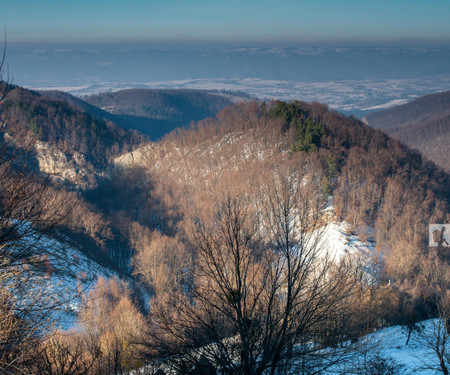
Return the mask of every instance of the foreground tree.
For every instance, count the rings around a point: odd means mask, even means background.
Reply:
[[[332,328],[335,333],[344,314],[344,301],[350,294],[350,276],[344,262],[336,264],[326,251],[323,236],[325,225],[322,216],[325,201],[317,186],[319,180],[313,173],[301,174],[290,170],[272,175],[273,184],[262,186],[260,194],[224,195],[216,200],[212,209],[200,211],[189,220],[186,231],[196,258],[195,281],[187,291],[181,285],[177,293],[154,299],[151,305],[152,338],[159,356],[165,356],[170,364],[182,374],[192,370],[236,374],[247,374],[316,372],[329,366],[340,357],[324,355],[319,349],[331,343],[327,334],[332,321],[336,323]]]
[[[49,252],[49,244],[42,241],[44,232],[64,218],[67,212],[61,203],[61,197],[51,185],[49,180],[37,175],[32,153],[34,141],[9,118],[5,118],[0,110],[1,129],[0,134],[0,373],[19,373],[24,358],[29,348],[51,323],[52,318],[64,302],[49,278],[53,270],[52,257],[57,255]],[[5,55],[0,61],[0,103],[6,98],[10,85],[9,81],[3,81],[5,68]]]
[[[434,251],[430,251],[427,258],[423,260],[424,264],[422,272],[423,280],[422,287],[430,292],[428,309],[429,317],[434,318],[425,323],[423,329],[418,329],[418,342],[427,350],[429,354],[421,358],[424,363],[423,368],[440,372],[447,375],[450,373],[450,267],[447,262],[440,259]]]

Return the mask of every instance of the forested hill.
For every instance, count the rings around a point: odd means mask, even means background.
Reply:
[[[129,89],[111,93],[104,93],[82,97],[83,100],[93,105],[118,116],[121,125],[129,129],[135,129],[149,136],[153,140],[159,139],[172,130],[179,127],[187,127],[192,121],[196,122],[209,117],[214,117],[219,111],[237,101],[246,101],[248,97],[237,94],[184,89],[178,90]]]
[[[403,251],[391,232],[401,233],[409,225],[406,221],[417,220],[417,228],[421,228],[411,240],[411,251],[425,251],[428,237],[427,227],[429,222],[445,222],[450,202],[450,176],[440,168],[400,142],[354,118],[350,118],[331,110],[327,106],[316,103],[286,103],[282,102],[264,103],[252,103],[232,106],[219,113],[217,118],[199,122],[192,129],[176,129],[161,142],[149,145],[116,159],[118,165],[148,169],[151,177],[151,189],[164,195],[157,199],[165,208],[157,212],[170,213],[169,217],[161,216],[156,226],[172,232],[178,217],[185,215],[182,206],[183,199],[175,194],[187,194],[186,199],[191,199],[190,190],[199,192],[223,185],[237,184],[238,177],[228,181],[231,175],[243,173],[242,179],[255,183],[250,176],[257,172],[262,175],[265,168],[272,164],[283,165],[298,159],[298,165],[312,163],[325,193],[332,195],[336,213],[341,219],[346,220],[357,230],[366,231],[376,235],[380,248],[393,248]],[[142,205],[136,202],[135,212],[142,212]],[[167,206],[169,200],[176,206]]]
[[[129,155],[124,155],[116,159],[116,164],[127,167],[129,171],[135,171],[134,178],[142,175],[142,169],[147,171],[149,178],[147,193],[133,194],[133,205],[126,197],[127,191],[116,189],[117,202],[127,201],[128,217],[172,236],[177,232],[178,222],[187,215],[194,200],[200,206],[206,205],[207,196],[229,190],[243,194],[250,193],[265,183],[266,174],[290,165],[297,171],[312,171],[323,193],[333,197],[334,212],[341,220],[345,220],[361,238],[371,238],[384,256],[388,276],[400,283],[419,286],[415,293],[421,294],[419,284],[422,276],[419,271],[429,255],[428,240],[428,223],[447,222],[450,205],[450,175],[415,151],[400,142],[354,118],[349,118],[318,103],[255,103],[231,106],[218,114],[217,119],[200,122],[191,129],[179,129],[168,135],[164,141],[141,148]],[[147,207],[150,214],[143,216],[145,204],[153,203]],[[139,179],[132,186],[143,186],[141,177]],[[99,191],[98,198],[107,196]],[[121,178],[133,175],[129,172]],[[118,187],[125,184],[117,182]]]
[[[10,85],[6,98],[0,105],[0,117],[2,125],[0,129],[0,171],[10,179],[10,174],[26,186],[42,185],[43,196],[32,197],[38,206],[45,206],[47,190],[51,191],[50,195],[57,203],[58,207],[48,207],[52,209],[67,212],[66,216],[57,222],[56,231],[62,233],[64,240],[71,239],[71,244],[96,261],[123,270],[128,267],[130,246],[127,241],[112,224],[109,217],[87,202],[82,194],[108,179],[107,169],[114,157],[134,149],[148,142],[148,138],[135,131],[130,131],[107,119],[103,112],[63,93],[53,92],[48,95],[19,87]],[[21,175],[16,176],[13,168],[8,168],[12,163],[11,157]],[[0,190],[0,207],[7,197]],[[5,177],[2,183],[8,185],[8,181]],[[22,159],[26,161],[26,165],[22,165]]]
[[[99,119],[109,120],[110,121],[120,125],[120,119],[115,115],[99,108],[86,102],[78,97],[72,95],[62,91],[56,90],[45,90],[41,91],[38,91],[38,93],[50,99],[67,102],[69,104]]]
[[[0,111],[6,127],[6,131],[13,133],[19,129],[25,131],[27,135],[34,138],[40,142],[48,145],[67,155],[84,154],[95,167],[106,167],[110,158],[131,150],[138,145],[145,141],[145,137],[137,133],[125,129],[108,119],[101,113],[88,112],[86,108],[76,102],[69,103],[65,101],[49,97],[44,94],[18,87],[12,87],[7,97],[0,107]]]
[[[368,114],[365,118],[372,127],[382,130],[405,143],[411,147],[419,150],[427,157],[450,172],[450,91],[445,92],[424,96],[406,104],[394,107],[389,109]]]

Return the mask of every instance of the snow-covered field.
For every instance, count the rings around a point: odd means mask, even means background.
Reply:
[[[288,100],[316,101],[327,104],[336,110],[354,112],[361,112],[384,109],[411,101],[420,96],[447,90],[450,86],[450,75],[420,78],[364,80],[334,80],[312,81],[286,80],[271,80],[254,78],[238,79],[193,79],[166,81],[138,82],[121,83],[117,82],[106,82],[93,85],[84,84],[79,86],[46,86],[40,87],[30,86],[30,88],[41,90],[56,89],[80,96],[105,92],[112,92],[130,88],[169,89],[223,90],[246,93],[263,100],[269,100],[273,99]]]
[[[266,100],[270,99],[316,101],[327,104],[336,109],[359,115],[365,111],[386,108],[428,94],[448,90],[450,86],[450,48],[424,48],[357,46],[299,46],[295,47],[283,46],[241,46],[237,48],[207,47],[194,47],[173,48],[143,45],[132,47],[127,43],[113,45],[83,46],[19,45],[8,47],[8,63],[12,68],[15,84],[35,89],[59,89],[79,96],[131,88],[226,90],[242,92]]]

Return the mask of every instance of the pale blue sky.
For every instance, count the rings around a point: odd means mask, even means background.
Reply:
[[[435,44],[450,44],[450,0],[247,0],[13,0],[0,0],[0,27],[7,30],[8,40],[12,42],[25,41],[41,42],[46,41],[68,42],[73,41],[89,42],[122,41],[153,42],[182,41],[273,44],[318,43],[374,43],[378,44],[395,43]]]

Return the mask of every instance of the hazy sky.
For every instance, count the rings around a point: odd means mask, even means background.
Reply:
[[[389,44],[412,43],[426,45],[450,44],[450,0],[214,0],[0,0],[0,27],[5,28],[9,42],[27,41],[92,42],[115,41],[159,42],[176,41],[243,43],[280,43],[284,44],[329,42],[334,43],[366,43]]]

